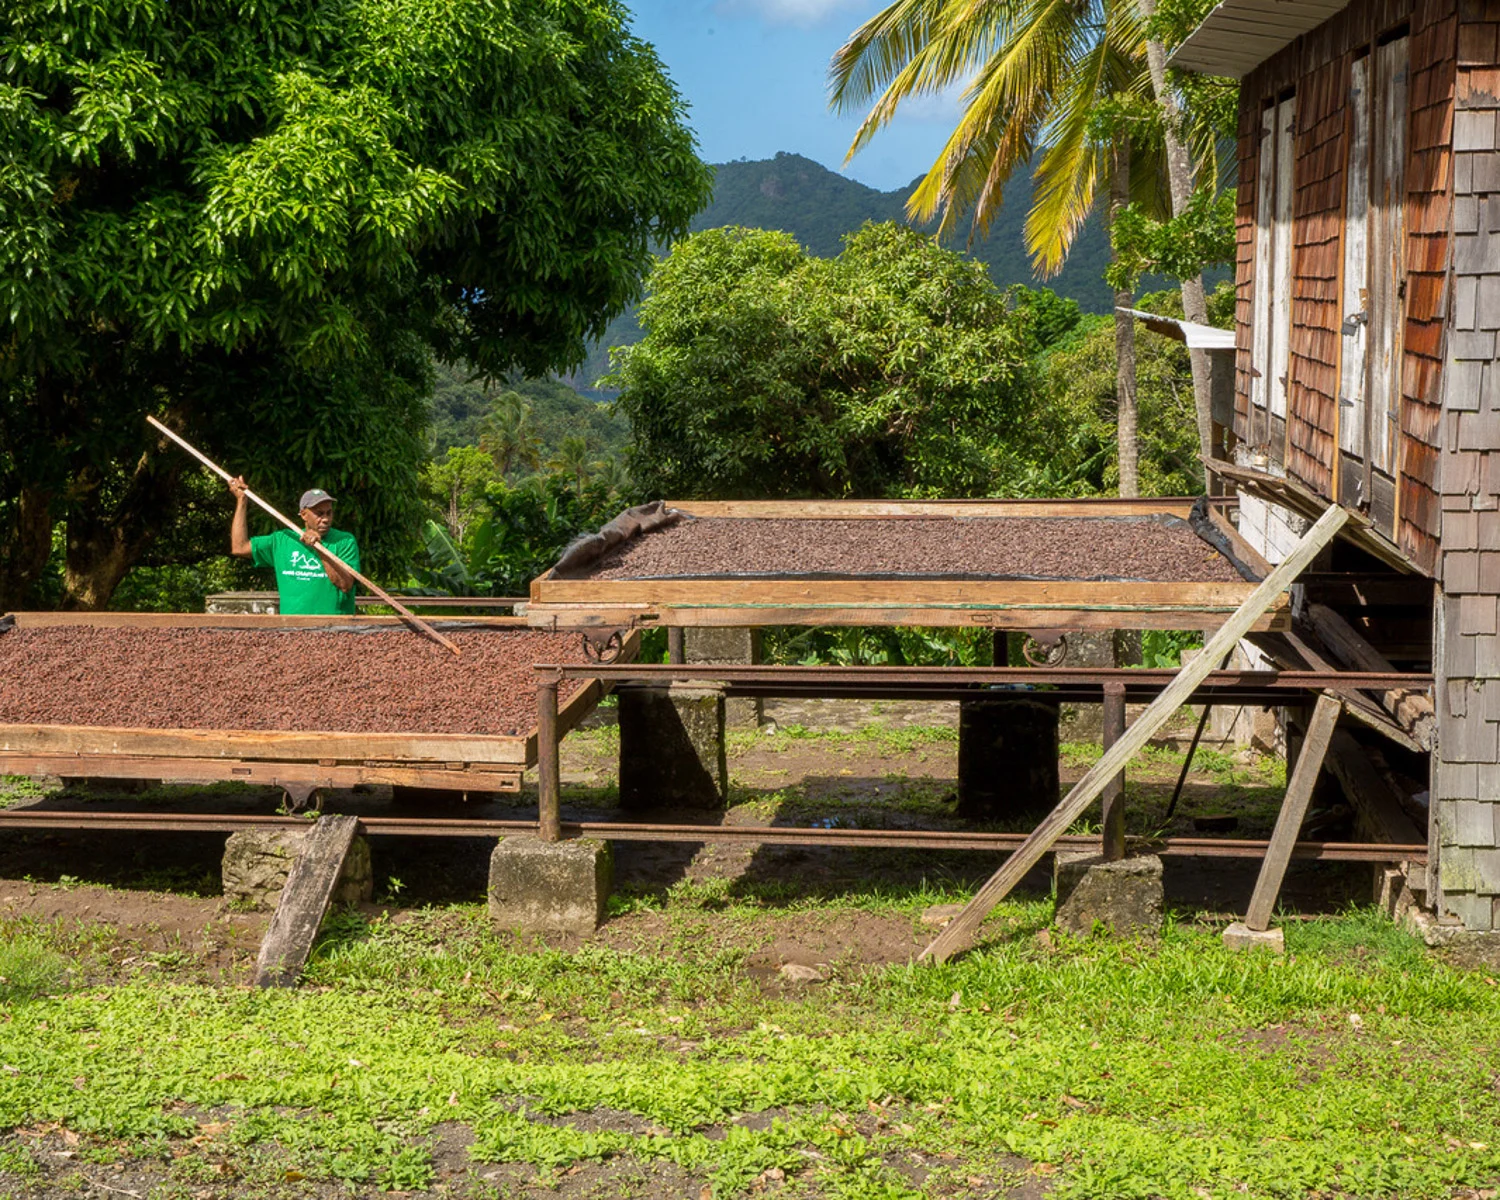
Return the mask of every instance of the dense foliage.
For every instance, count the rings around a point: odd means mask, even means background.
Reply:
[[[609,407],[583,395],[554,378],[508,380],[489,386],[457,367],[438,367],[435,390],[429,403],[429,438],[433,457],[441,457],[450,447],[480,444],[486,421],[495,414],[499,397],[508,392],[520,397],[524,403],[531,436],[535,438],[537,459],[544,462],[557,454],[566,438],[583,437],[591,454],[603,460],[622,452],[629,438],[629,423]]]
[[[430,359],[466,360],[488,375],[566,366],[634,298],[653,245],[682,229],[707,196],[708,173],[695,157],[678,100],[650,49],[627,34],[622,9],[610,0],[283,0],[228,7],[206,0],[79,4],[16,0],[0,12],[0,608],[29,601],[46,569],[55,525],[67,524],[62,603],[99,606],[173,513],[186,461],[145,436],[144,413],[160,413],[283,503],[312,481],[336,493],[374,564],[391,564],[412,525]]]
[[[838,254],[844,238],[867,222],[906,221],[905,210],[915,184],[889,192],[880,192],[797,154],[783,152],[770,159],[715,164],[713,200],[690,224],[693,231],[736,225],[789,232],[810,253],[827,258]],[[1004,203],[984,237],[956,237],[946,244],[985,264],[993,281],[1000,287],[1036,284],[1025,255],[1023,226],[1033,187],[1030,173],[1018,172],[1004,188]],[[1047,285],[1088,312],[1108,312],[1114,301],[1103,274],[1110,257],[1109,237],[1096,216],[1078,232],[1066,263]],[[593,387],[608,371],[608,348],[635,344],[642,336],[634,306],[612,322],[574,378],[579,387]]]
[[[631,471],[648,494],[708,497],[975,495],[993,491],[1001,459],[1027,440],[1024,371],[1029,325],[991,282],[982,266],[906,228],[891,223],[865,226],[830,260],[807,255],[789,234],[745,229],[710,230],[685,238],[656,269],[640,315],[647,337],[619,357],[620,407],[632,424]]]

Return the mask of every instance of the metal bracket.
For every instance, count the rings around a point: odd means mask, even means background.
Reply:
[[[1032,667],[1057,667],[1065,660],[1068,651],[1067,634],[1063,631],[1046,630],[1037,632],[1027,637],[1022,644],[1022,655]]]
[[[619,658],[623,650],[624,638],[624,631],[617,628],[606,630],[585,630],[583,647],[585,656],[590,662],[605,664],[613,663]]]

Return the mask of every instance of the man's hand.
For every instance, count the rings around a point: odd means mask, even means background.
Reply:
[[[321,535],[315,530],[311,529],[305,529],[301,534],[301,540],[303,544],[310,546],[314,546],[320,543],[321,539]]]
[[[236,477],[228,481],[228,486],[235,498],[235,507],[231,524],[231,553],[237,556],[246,557],[252,554],[248,523],[246,496],[248,489],[243,477]]]

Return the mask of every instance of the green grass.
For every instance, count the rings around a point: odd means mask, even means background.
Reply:
[[[590,943],[568,954],[492,931],[479,905],[434,909],[400,922],[342,914],[328,925],[303,988],[289,993],[176,985],[143,978],[56,992],[63,936],[8,939],[10,960],[37,964],[50,981],[4,1002],[0,1044],[0,1128],[52,1122],[83,1136],[83,1146],[166,1160],[208,1120],[224,1127],[214,1140],[249,1176],[266,1165],[360,1190],[431,1186],[431,1136],[439,1121],[469,1125],[475,1163],[525,1163],[545,1181],[580,1161],[672,1162],[724,1196],[747,1195],[761,1173],[777,1168],[806,1193],[857,1197],[978,1194],[1030,1172],[1065,1197],[1448,1196],[1454,1187],[1491,1185],[1500,1173],[1500,985],[1446,965],[1374,912],[1288,926],[1286,958],[1228,953],[1212,933],[1172,924],[1158,945],[1038,938],[1046,903],[1003,905],[1003,939],[956,963],[861,970],[849,963],[814,990],[766,988],[745,967],[747,949],[776,936],[777,921],[814,910],[789,894],[684,882],[663,896],[619,900],[616,912],[666,918],[663,940],[634,952]],[[931,887],[907,892],[856,891],[819,909],[909,918],[951,894]],[[919,1187],[900,1169],[913,1153],[944,1169]],[[614,1111],[630,1119],[584,1126],[578,1115]]]
[[[42,938],[29,934],[7,937],[0,944],[0,1007],[22,1004],[62,986],[68,966],[67,958]]]

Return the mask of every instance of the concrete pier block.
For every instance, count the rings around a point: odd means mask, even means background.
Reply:
[[[753,665],[761,662],[762,630],[755,628],[688,627],[684,629],[684,660],[689,664],[734,665]],[[763,720],[763,702],[760,698],[736,697],[726,701],[725,719],[728,726],[738,728],[758,728]]]
[[[613,859],[609,842],[582,838],[548,843],[528,834],[503,838],[492,852],[488,885],[488,914],[498,928],[526,933],[565,933],[588,936],[603,922],[613,881]]]
[[[1285,950],[1283,931],[1279,927],[1262,931],[1252,930],[1242,922],[1233,922],[1225,930],[1222,936],[1224,946],[1233,949],[1265,949],[1281,955]]]
[[[626,686],[617,691],[620,740],[620,803],[623,808],[722,809],[727,802],[728,773],[725,740],[725,700],[715,689],[642,687]]]
[[[1098,854],[1060,851],[1054,855],[1054,886],[1057,903],[1055,925],[1078,936],[1090,936],[1100,925],[1116,936],[1159,936],[1162,928],[1164,896],[1162,866],[1159,856],[1148,855],[1107,862]]]
[[[975,820],[1040,819],[1055,807],[1059,799],[1059,707],[1024,695],[997,695],[993,698],[960,702],[958,765],[958,814]]]
[[[221,867],[224,899],[260,911],[274,911],[279,902],[292,866],[301,853],[308,831],[292,829],[239,830],[227,839]],[[332,897],[333,904],[351,904],[370,901],[373,896],[373,876],[369,843],[364,837],[354,837]]]

